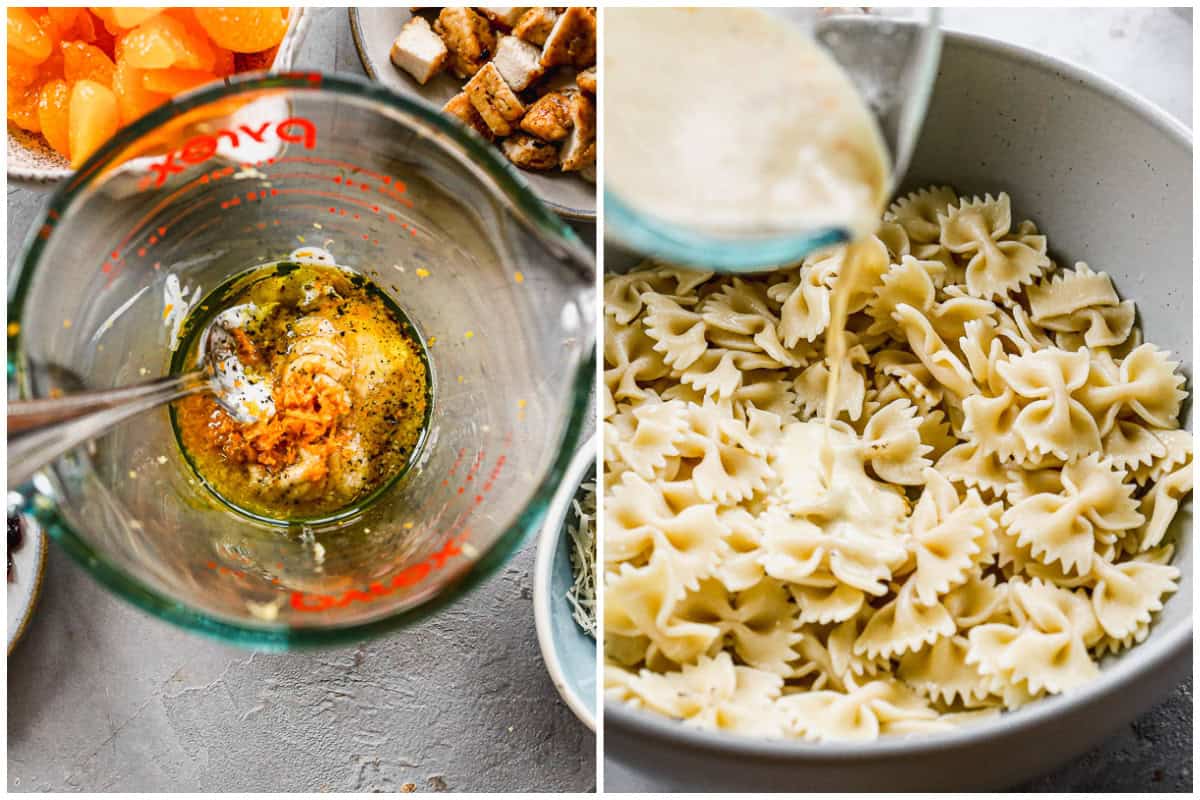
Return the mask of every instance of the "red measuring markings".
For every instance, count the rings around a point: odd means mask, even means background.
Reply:
[[[183,172],[186,165],[192,165],[202,163],[215,155],[221,139],[227,139],[234,148],[238,147],[242,136],[263,144],[272,129],[272,122],[265,122],[258,126],[240,125],[234,130],[222,129],[213,134],[203,134],[190,138],[179,149],[171,151],[161,161],[150,165],[154,185],[163,186],[170,175]],[[274,124],[273,135],[281,141],[301,144],[307,149],[315,148],[317,141],[317,126],[310,120],[303,117],[292,117]]]
[[[462,554],[461,546],[471,533],[468,529],[448,540],[440,551],[427,560],[407,568],[399,573],[386,583],[372,582],[366,590],[350,589],[338,595],[328,595],[299,592],[292,592],[290,599],[291,605],[296,611],[315,612],[347,606],[354,602],[371,602],[391,594],[399,589],[417,585],[426,579],[433,571],[443,569],[451,558]]]
[[[463,547],[472,533],[466,525],[473,512],[473,507],[458,513],[449,527],[446,542],[439,551],[427,559],[406,568],[385,582],[374,581],[364,589],[350,589],[334,595],[293,591],[289,598],[291,607],[298,612],[316,612],[345,607],[356,602],[374,602],[399,590],[420,584],[436,572],[443,570],[451,560],[463,554]],[[506,464],[506,456],[502,454],[496,460],[480,493],[475,496],[475,505],[479,505],[490,490]],[[246,572],[209,561],[205,566],[217,574],[241,580],[247,577]],[[477,452],[467,477],[472,479],[484,460],[484,451]],[[466,453],[465,448],[459,450],[450,475],[461,465]],[[511,444],[511,433],[505,437],[505,444]],[[279,578],[272,578],[271,583],[279,583]],[[248,563],[247,559],[238,559]]]

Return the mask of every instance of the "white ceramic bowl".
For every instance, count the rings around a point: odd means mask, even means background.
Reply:
[[[11,124],[8,127],[7,142],[8,162],[7,171],[8,177],[41,182],[57,181],[68,177],[74,173],[63,156],[52,149],[40,135],[24,131]],[[277,50],[269,71],[282,72],[291,69],[312,18],[312,12],[303,7],[291,7],[289,17],[289,26]]]
[[[1122,296],[1136,301],[1145,337],[1181,357],[1190,385],[1192,342],[1192,145],[1190,132],[1157,108],[1093,74],[1027,50],[964,34],[946,33],[939,75],[918,149],[906,177],[904,191],[931,183],[950,183],[966,194],[1009,191],[1019,218],[1032,218],[1046,233],[1060,264],[1081,260],[1111,274]],[[728,736],[687,729],[672,721],[609,702],[605,709],[605,755],[627,769],[646,776],[659,790],[924,791],[1005,788],[1044,772],[1097,743],[1155,704],[1191,672],[1192,575],[1191,500],[1175,519],[1176,564],[1184,574],[1178,592],[1169,599],[1145,642],[1104,663],[1101,678],[1077,692],[1040,701],[1019,711],[947,734],[863,743],[812,744]],[[1189,403],[1185,426],[1191,428]]]

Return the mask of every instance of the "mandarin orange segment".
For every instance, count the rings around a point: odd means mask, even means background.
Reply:
[[[169,96],[144,89],[144,72],[132,66],[125,60],[118,60],[114,75],[113,88],[116,95],[122,123],[127,125],[167,101]]]
[[[171,68],[163,70],[151,70],[143,73],[142,83],[144,88],[150,91],[171,95],[184,92],[210,82],[217,80],[217,76],[213,73],[199,70],[187,70]]]
[[[287,29],[287,10],[283,8],[246,8],[216,7],[212,8],[196,8],[192,10],[200,24],[217,45],[239,53],[248,53],[262,51],[279,44]]]
[[[15,50],[32,63],[40,63],[49,57],[53,49],[53,42],[40,27],[28,10],[21,8],[7,8],[7,40],[10,51]]]
[[[79,80],[88,79],[107,86],[112,86],[115,67],[113,61],[101,50],[96,46],[77,41],[63,43],[64,75],[67,81],[73,83]]]
[[[212,44],[201,35],[188,29],[186,25],[173,17],[159,14],[135,28],[123,37],[121,47],[122,55],[130,61],[131,65],[141,69],[163,69],[174,66],[186,69],[212,70],[215,62],[215,54]]]
[[[53,148],[62,155],[69,158],[69,111],[70,89],[66,81],[61,79],[46,81],[42,88],[38,105],[38,115],[42,134]]]
[[[69,146],[72,168],[77,168],[118,130],[120,124],[117,100],[113,91],[108,87],[90,80],[80,80],[72,86],[69,104]]]
[[[11,87],[15,86],[19,88],[23,88],[30,85],[38,78],[39,72],[39,68],[35,65],[31,65],[13,62],[10,58],[8,65],[7,83]]]
[[[132,29],[163,12],[163,7],[116,7],[108,9],[115,24],[124,29]]]
[[[38,133],[41,127],[37,112],[41,86],[40,83],[21,88],[9,86],[7,97],[7,118],[19,127],[27,131]]]

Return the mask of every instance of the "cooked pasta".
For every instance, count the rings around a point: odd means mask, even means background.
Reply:
[[[1059,270],[1033,222],[1014,222],[1009,195],[961,198],[950,187],[931,187],[895,201],[885,215],[849,296],[844,362],[831,364],[824,344],[844,248],[813,255],[800,265],[750,277],[713,276],[652,263],[606,280],[604,415],[604,629],[608,696],[704,728],[758,736],[857,740],[940,731],[1078,687],[1097,676],[1101,657],[1141,643],[1178,580],[1169,525],[1192,487],[1192,438],[1179,424],[1186,382],[1171,354],[1140,339],[1132,301],[1120,299],[1109,276],[1082,263]],[[825,427],[825,397],[832,376],[838,375],[834,421]]]

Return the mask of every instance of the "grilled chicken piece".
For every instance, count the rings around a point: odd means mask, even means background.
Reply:
[[[564,92],[552,92],[541,97],[529,107],[520,124],[520,129],[542,140],[553,142],[561,141],[567,137],[572,126],[571,115],[571,102],[570,95]]]
[[[516,133],[501,142],[501,149],[506,157],[516,165],[525,169],[536,170],[546,170],[551,169],[558,165],[558,148],[553,144],[538,139],[523,133]]]
[[[531,7],[478,7],[475,9],[494,25],[502,30],[509,31]]]
[[[579,72],[576,77],[576,82],[582,90],[594,96],[597,94],[597,68],[593,66]]]
[[[414,15],[403,27],[393,43],[390,54],[391,60],[394,65],[410,74],[417,82],[423,85],[434,75],[443,69],[449,57],[449,52],[444,42],[432,29],[427,19]]]
[[[458,119],[475,130],[488,141],[492,141],[494,136],[490,128],[476,110],[465,92],[461,92],[447,102],[442,110]]]
[[[595,105],[591,98],[582,92],[572,94],[569,114],[572,127],[568,137],[562,148],[560,156],[562,170],[567,171],[579,171],[595,163],[596,155],[596,112]]]
[[[512,30],[514,35],[536,46],[540,47],[544,45],[559,14],[550,7],[533,7],[524,13]]]
[[[443,40],[450,52],[450,69],[457,77],[466,78],[475,75],[491,56],[495,49],[496,37],[486,19],[465,7],[449,7],[441,9],[433,29]]]
[[[570,7],[557,18],[551,31],[544,44],[541,60],[542,65],[547,67],[568,64],[583,68],[596,64],[596,20],[594,12],[584,7]]]
[[[526,111],[520,99],[505,81],[494,63],[489,62],[480,69],[464,87],[464,91],[475,109],[495,135],[503,137],[509,135],[513,129],[513,125],[519,121]]]
[[[516,92],[523,91],[544,74],[545,70],[540,63],[540,49],[514,36],[502,35],[499,39],[493,62],[508,85]]]

